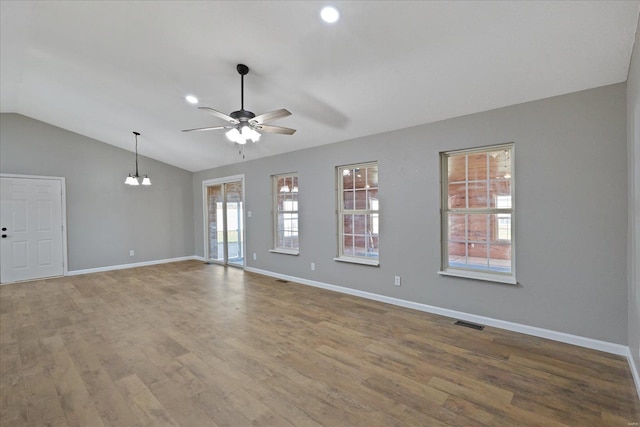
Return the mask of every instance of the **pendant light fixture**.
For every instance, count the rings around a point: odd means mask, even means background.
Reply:
[[[135,166],[136,164],[135,174],[130,173],[125,180],[125,184],[135,186],[140,185],[140,182],[139,178],[141,178],[138,172],[138,153],[137,149],[138,141],[138,137],[140,133],[134,131],[133,133],[135,136]],[[142,180],[141,184],[147,186],[151,186],[151,181],[146,173]]]

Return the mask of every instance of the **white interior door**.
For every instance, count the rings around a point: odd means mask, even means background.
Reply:
[[[64,275],[62,196],[62,181],[57,179],[15,178],[2,177],[0,189],[0,225],[2,232],[0,251],[0,282],[5,283]]]

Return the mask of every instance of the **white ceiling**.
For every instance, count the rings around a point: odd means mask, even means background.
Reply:
[[[298,129],[294,136],[267,134],[256,144],[246,145],[247,160],[407,127],[519,103],[625,81],[627,76],[640,7],[639,1],[587,2],[536,1],[512,2],[335,1],[343,16],[337,24],[329,25],[319,20],[319,11],[328,1],[59,1],[1,1],[0,68],[0,111],[16,112],[128,150],[134,150],[133,130],[141,132],[139,153],[193,171],[244,161],[222,131],[182,133],[181,129],[225,124],[184,101],[184,95],[195,94],[201,104],[227,113],[240,109],[240,79],[235,66],[241,61],[252,69],[245,79],[245,108],[257,114],[285,107],[294,115],[270,124]]]

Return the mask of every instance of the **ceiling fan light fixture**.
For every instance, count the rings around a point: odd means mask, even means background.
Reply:
[[[292,135],[297,131],[294,129],[278,126],[266,125],[266,123],[279,119],[290,116],[291,112],[283,108],[265,113],[257,116],[252,112],[244,109],[244,76],[249,73],[249,67],[244,64],[237,64],[237,70],[241,77],[240,98],[240,109],[229,114],[226,114],[208,107],[198,107],[198,109],[205,110],[210,114],[229,123],[225,126],[214,126],[201,128],[183,129],[182,132],[214,130],[227,129],[225,136],[231,141],[241,146],[245,145],[249,140],[254,143],[258,142],[261,137],[261,132],[267,132],[279,134]],[[244,157],[242,146],[238,152]]]
[[[260,134],[249,126],[245,125],[242,129],[241,136],[246,140],[250,140],[255,143],[256,142],[260,139]]]

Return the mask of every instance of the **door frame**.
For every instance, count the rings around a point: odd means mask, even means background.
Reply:
[[[30,179],[41,180],[56,180],[60,181],[61,187],[61,209],[62,231],[63,272],[63,276],[67,276],[68,272],[67,236],[67,226],[66,203],[66,182],[65,177],[50,176],[30,175],[0,173],[0,178]],[[1,283],[1,285],[13,283],[19,283],[17,282],[8,282],[4,283]],[[35,281],[40,279],[31,279]]]
[[[239,267],[238,265],[228,264],[226,258],[224,265],[229,265],[245,269],[246,265],[246,220],[245,189],[245,175],[243,174],[229,176],[205,180],[202,181],[203,213],[203,224],[204,246],[204,257],[207,262],[210,261],[209,250],[209,240],[207,201],[207,187],[210,186],[223,184],[240,181],[242,189],[242,200],[243,208],[242,217],[243,221],[242,234],[243,267]],[[228,256],[225,252],[225,258]]]

